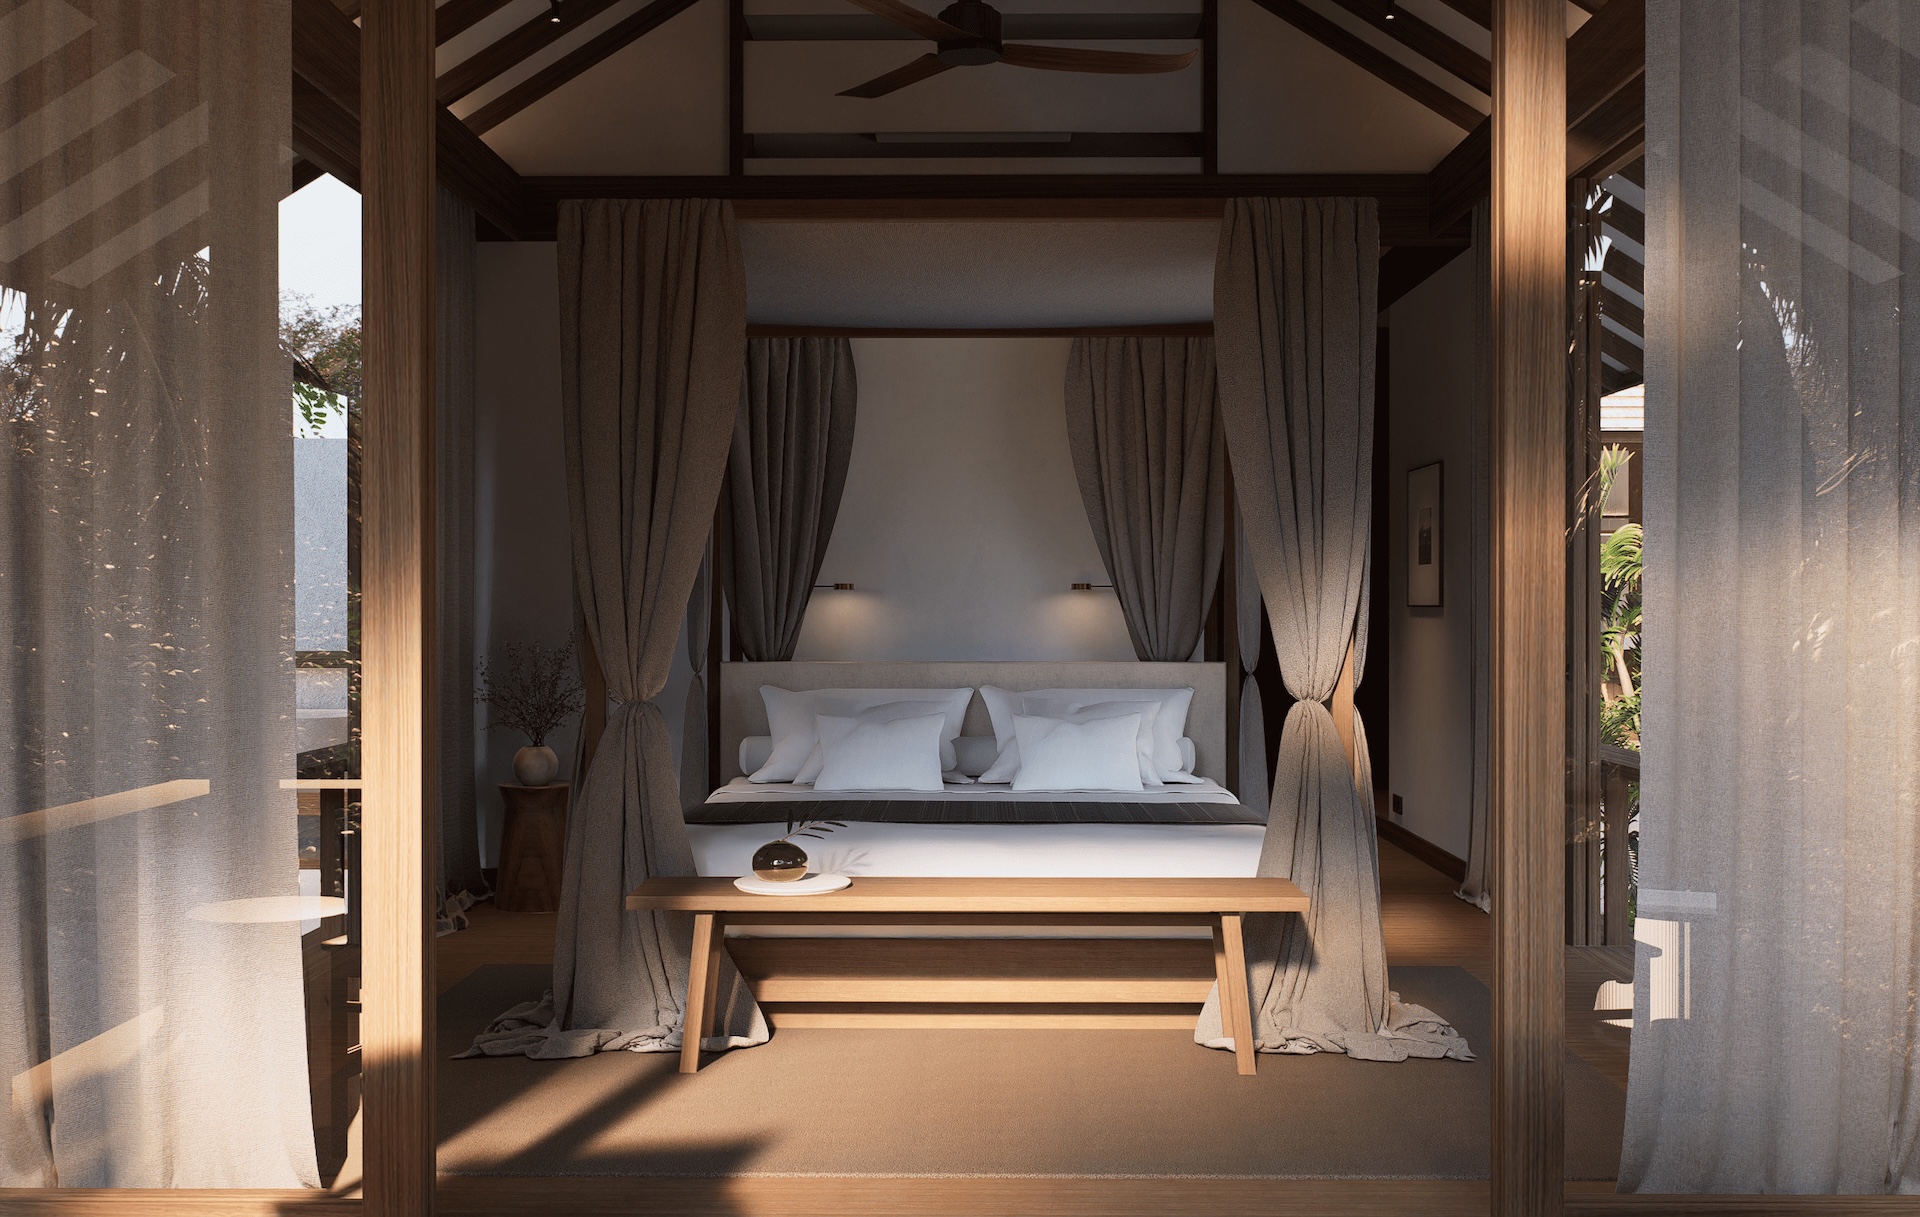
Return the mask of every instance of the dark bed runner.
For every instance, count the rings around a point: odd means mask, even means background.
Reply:
[[[789,817],[842,822],[1032,824],[1088,823],[1131,824],[1264,824],[1252,810],[1237,803],[1183,803],[1106,801],[991,801],[951,799],[873,800],[764,801],[707,803],[685,813],[688,824],[787,823]]]

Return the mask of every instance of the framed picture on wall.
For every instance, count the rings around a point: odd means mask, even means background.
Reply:
[[[1410,471],[1407,476],[1407,550],[1408,556],[1407,603],[1409,607],[1437,607],[1442,605],[1442,463],[1436,462]]]

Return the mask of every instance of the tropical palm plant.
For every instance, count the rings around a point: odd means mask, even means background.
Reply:
[[[1601,736],[1607,743],[1638,751],[1640,733],[1640,641],[1642,626],[1643,529],[1637,522],[1623,525],[1603,540],[1600,553],[1602,613],[1601,647],[1609,665],[1611,678],[1602,682]],[[1615,478],[1625,471],[1631,454],[1620,446],[1609,446],[1601,456],[1599,501],[1605,502]]]

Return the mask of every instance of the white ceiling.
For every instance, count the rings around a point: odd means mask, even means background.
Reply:
[[[1058,327],[1206,322],[1212,318],[1212,283],[1218,225],[1212,221],[1005,222],[741,223],[740,238],[749,286],[749,322],[765,324],[903,328]]]

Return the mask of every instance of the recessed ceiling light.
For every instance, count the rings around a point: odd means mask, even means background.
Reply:
[[[560,0],[549,0],[550,6],[549,22],[558,24],[562,22],[562,17],[560,11]]]

